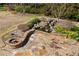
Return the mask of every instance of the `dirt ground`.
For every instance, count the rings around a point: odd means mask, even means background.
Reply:
[[[21,23],[27,22],[27,20],[29,20],[35,17],[35,15],[31,15],[27,14],[23,16],[24,15],[18,14],[11,14],[13,13],[6,11],[8,12],[4,11],[1,11],[0,14],[0,35],[1,33],[0,37],[3,33],[6,33],[6,31],[10,31],[9,27],[10,28],[12,29],[10,30],[14,29],[10,27],[17,27],[15,26]]]
[[[22,47],[15,49],[13,49],[9,46],[8,45],[1,49],[0,50],[0,55],[5,56],[79,56],[79,42],[75,41],[76,40],[69,39],[63,36],[59,35],[55,33],[51,33],[51,34],[41,31],[36,31],[30,38],[28,43]]]
[[[1,39],[2,39],[2,35],[3,36],[7,33],[16,29],[18,24],[23,23],[25,23],[35,17],[37,16],[30,14],[23,15],[19,13],[15,14],[11,12],[7,11],[0,11],[0,48],[5,46],[5,45]]]

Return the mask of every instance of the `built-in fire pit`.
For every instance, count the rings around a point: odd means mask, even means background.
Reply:
[[[19,42],[20,41],[13,39],[12,39],[8,41],[10,42],[8,43],[15,44]]]
[[[18,48],[19,46],[19,45],[22,41],[16,38],[12,38],[7,41],[8,45],[9,45],[13,48]]]
[[[21,37],[13,38],[12,38],[7,41],[8,45],[9,45],[13,48],[19,48],[25,46],[23,45],[27,45],[26,44],[29,40],[30,36],[35,32],[35,29],[31,29],[31,30],[25,32],[22,38]]]

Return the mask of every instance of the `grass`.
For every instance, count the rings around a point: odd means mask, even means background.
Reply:
[[[40,22],[39,18],[35,18],[33,19],[26,24],[31,28],[35,25],[33,24],[36,24]]]

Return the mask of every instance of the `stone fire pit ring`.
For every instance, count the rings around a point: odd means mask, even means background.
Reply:
[[[18,48],[22,42],[22,40],[16,39],[9,39],[7,42],[7,44],[11,46],[13,48]]]
[[[22,47],[28,43],[29,39],[31,36],[35,31],[35,29],[32,29],[24,33],[24,36],[21,38],[10,38],[7,42],[7,44],[13,48],[18,48]]]

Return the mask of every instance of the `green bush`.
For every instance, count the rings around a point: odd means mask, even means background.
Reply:
[[[23,10],[23,6],[16,6],[15,9],[16,12],[21,12],[22,14]]]
[[[30,13],[31,9],[31,7],[29,6],[27,6],[23,9],[25,9],[25,13]]]
[[[35,18],[33,19],[26,24],[31,28],[35,25],[33,24],[36,24],[40,22],[39,18]]]
[[[24,13],[23,12],[25,13],[26,8],[23,6],[15,6],[15,8],[14,8],[16,12]]]
[[[33,8],[32,8],[29,6],[16,6],[15,9],[16,12],[21,12],[22,14],[22,12],[26,13],[30,13],[37,14],[39,13],[39,9]]]
[[[71,38],[76,39],[76,36],[78,36],[78,33],[73,31],[67,30],[65,30],[64,33],[67,34],[68,37]]]
[[[75,21],[79,21],[79,12],[75,11],[76,12],[70,12],[69,14],[63,15],[62,19],[63,18],[65,18]]]
[[[0,5],[0,11],[5,11],[7,9],[3,6],[5,5]]]
[[[70,19],[74,21],[77,21],[77,18],[75,16],[77,15],[70,15],[69,18]]]
[[[56,32],[61,32],[65,29],[60,26],[56,26],[55,29]]]
[[[74,31],[79,32],[79,27],[75,26],[70,30]]]
[[[79,27],[75,26],[75,27],[71,29],[72,31],[77,32],[77,36],[75,37],[78,42],[79,40]]]
[[[31,8],[30,13],[37,14],[39,13],[39,10],[35,8]]]
[[[70,30],[62,28],[61,26],[56,26],[55,29],[55,31],[59,33],[64,34],[68,37],[76,40],[79,41],[79,27],[76,27],[76,26]]]
[[[76,21],[79,21],[79,14],[74,17],[78,20]]]

